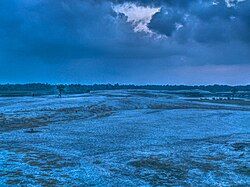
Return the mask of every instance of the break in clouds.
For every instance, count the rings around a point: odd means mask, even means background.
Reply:
[[[249,62],[250,56],[250,0],[151,0],[137,1],[107,0],[103,1],[87,0],[60,0],[56,1],[44,0],[1,0],[0,5],[0,82],[69,82],[90,83],[111,82],[145,84],[145,83],[164,84],[211,84],[215,83],[236,84],[247,84],[250,80],[249,76],[250,66]]]

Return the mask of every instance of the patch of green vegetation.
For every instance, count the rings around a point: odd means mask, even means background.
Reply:
[[[236,169],[236,173],[237,171],[239,173],[247,176],[250,177],[250,167],[246,166],[240,166]]]
[[[180,185],[180,184],[185,185],[185,182],[188,177],[188,169],[183,165],[178,165],[173,162],[169,160],[161,159],[157,157],[150,157],[148,158],[140,159],[129,162],[129,166],[130,165],[136,168],[136,169],[135,173],[136,177],[143,179],[145,181],[150,183],[150,185]],[[154,172],[151,171],[153,170]]]

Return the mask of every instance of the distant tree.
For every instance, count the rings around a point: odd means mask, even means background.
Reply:
[[[231,92],[232,92],[232,98],[236,98],[235,97],[237,93],[237,89],[235,88],[233,88]]]
[[[65,88],[65,85],[57,85],[58,95],[60,97],[60,99]]]

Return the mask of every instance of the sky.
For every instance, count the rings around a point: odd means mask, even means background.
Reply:
[[[185,84],[189,85],[212,84],[218,84],[241,85],[250,84],[250,0],[54,0],[0,0],[0,83],[29,83],[33,82],[52,83],[77,83],[86,84],[103,83],[136,84]]]

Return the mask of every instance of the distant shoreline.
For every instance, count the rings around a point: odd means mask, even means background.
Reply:
[[[134,85],[104,84],[83,85],[81,84],[51,84],[33,83],[31,84],[0,84],[0,97],[9,97],[32,96],[53,95],[57,95],[61,90],[61,94],[81,94],[88,93],[92,91],[105,90],[157,90],[162,91],[179,92],[175,94],[182,94],[189,95],[189,97],[204,97],[207,95],[213,95],[215,92],[217,97],[219,92],[222,97],[226,95],[227,96],[231,96],[233,97],[237,95],[239,96],[243,95],[243,97],[248,96],[250,91],[250,85],[240,86],[218,85],[202,85],[198,86],[176,85]]]

